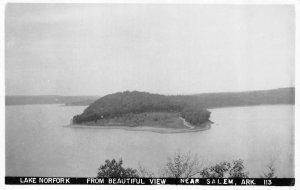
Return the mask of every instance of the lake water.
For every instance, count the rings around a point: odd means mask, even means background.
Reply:
[[[6,130],[5,134],[6,148],[6,176],[56,176],[83,177],[96,176],[98,167],[103,163],[105,159],[122,158],[125,166],[137,168],[139,163],[157,174],[166,161],[168,156],[172,156],[176,151],[196,153],[207,163],[213,164],[222,161],[229,161],[240,158],[244,160],[251,177],[259,177],[265,170],[268,163],[273,159],[278,177],[294,177],[294,106],[287,105],[240,107],[212,109],[211,120],[215,123],[209,130],[192,133],[162,134],[150,132],[113,129],[70,128],[64,126],[69,124],[73,115],[81,113],[85,107],[67,107],[59,105],[27,105],[25,106],[6,106]]]

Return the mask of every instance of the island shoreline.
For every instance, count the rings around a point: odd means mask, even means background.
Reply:
[[[190,133],[194,132],[205,131],[211,128],[211,126],[212,122],[206,122],[208,123],[204,124],[203,123],[204,127],[196,127],[192,129],[191,128],[181,129],[169,128],[150,126],[138,126],[134,127],[124,126],[104,126],[88,125],[84,125],[72,124],[64,126],[64,127],[77,128],[94,129],[107,130],[105,129],[113,130],[113,129],[117,130],[119,129],[129,131],[141,131],[158,133],[163,134],[182,133]]]

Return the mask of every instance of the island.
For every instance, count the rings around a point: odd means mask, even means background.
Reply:
[[[145,130],[164,133],[181,132],[191,132],[209,129],[212,122],[209,120],[211,112],[206,109],[199,104],[196,104],[174,96],[169,96],[157,94],[153,94],[146,92],[128,91],[107,95],[98,99],[87,107],[82,114],[73,117],[72,122],[75,126],[84,127],[89,126],[109,128],[120,128],[128,130]]]

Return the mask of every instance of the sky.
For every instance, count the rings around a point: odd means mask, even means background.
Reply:
[[[6,95],[95,95],[100,96],[120,91],[133,90],[164,94],[192,94],[210,92],[227,92],[269,89],[294,86],[294,48],[295,44],[294,7],[290,5],[213,5],[137,4],[11,4],[6,5],[5,16],[5,85]]]

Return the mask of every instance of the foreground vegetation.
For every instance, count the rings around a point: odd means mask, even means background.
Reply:
[[[182,153],[176,153],[171,157],[169,157],[163,168],[161,170],[158,175],[145,168],[140,165],[138,169],[128,168],[124,168],[122,158],[117,161],[114,159],[110,160],[106,160],[104,164],[99,167],[98,170],[97,177],[160,177],[183,178],[249,178],[249,173],[244,166],[244,162],[242,159],[234,160],[230,162],[225,161],[212,165],[205,164],[197,155],[193,155],[189,153],[184,154]],[[259,177],[266,178],[276,178],[276,170],[273,161],[269,163],[266,168],[266,172]]]

